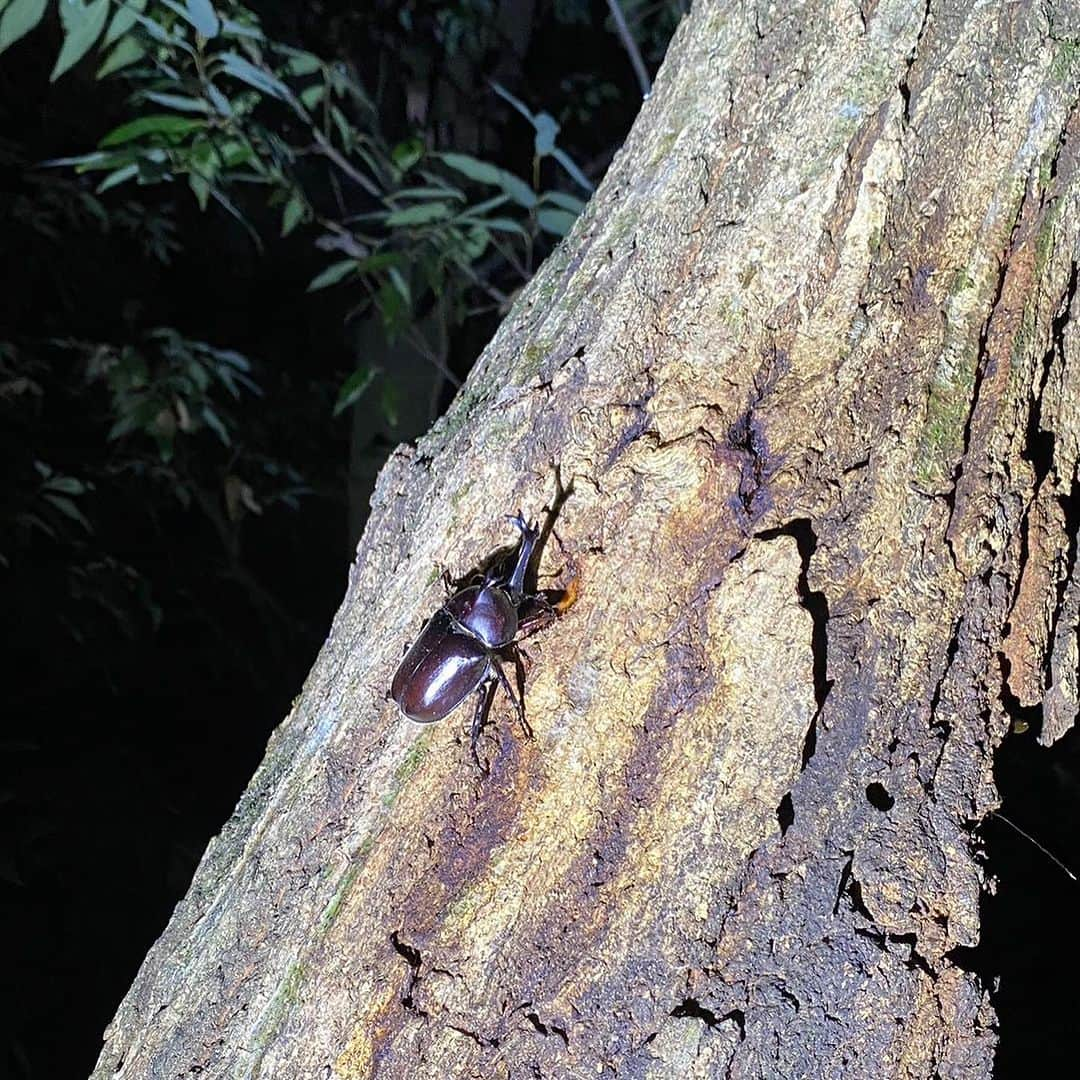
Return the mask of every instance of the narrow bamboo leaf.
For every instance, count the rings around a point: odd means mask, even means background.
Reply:
[[[253,64],[235,52],[222,53],[221,60],[226,73],[258,90],[285,101],[289,101],[292,96],[287,86],[274,76]]]
[[[50,81],[54,81],[76,64],[97,41],[105,27],[108,17],[110,0],[94,0],[85,6],[80,2],[61,4],[60,9],[65,31],[65,39],[50,76]]]
[[[398,190],[393,193],[393,199],[413,198],[418,199],[430,199],[453,198],[465,201],[465,194],[458,189],[442,186],[418,186]]]
[[[204,405],[201,410],[201,415],[207,426],[211,428],[225,446],[230,446],[230,438],[227,429],[210,405]]]
[[[292,193],[284,208],[282,217],[281,236],[287,236],[304,217],[306,207],[302,197],[297,193]]]
[[[313,74],[322,68],[322,61],[313,54],[301,51],[290,52],[287,64],[289,74],[297,77],[301,77]]]
[[[411,305],[411,291],[407,282],[396,266],[390,266],[387,271],[390,280],[396,290],[406,305]]]
[[[560,209],[541,209],[537,215],[537,223],[541,229],[560,238],[566,235],[576,220],[576,215]]]
[[[205,211],[208,204],[208,200],[210,193],[210,183],[205,177],[195,173],[191,173],[188,178],[189,186],[195,196],[198,205],[201,211]]]
[[[169,108],[184,112],[206,113],[209,107],[205,100],[177,94],[153,92],[148,91],[141,95],[144,99]]]
[[[490,211],[506,204],[509,200],[509,196],[505,194],[501,194],[490,199],[483,201],[468,208],[468,213],[470,217],[476,218],[482,216]]]
[[[501,170],[490,164],[465,154],[451,153],[445,153],[440,156],[445,164],[456,171],[477,182],[493,186],[500,186]]]
[[[122,37],[136,24],[138,14],[144,11],[147,0],[124,0],[114,15],[105,34],[103,41],[103,46],[108,46]]]
[[[581,199],[559,191],[547,191],[541,194],[539,201],[543,203],[549,203],[576,215],[581,213],[584,208],[585,204]]]
[[[0,53],[35,28],[41,20],[47,7],[47,0],[12,0],[0,18]]]
[[[305,88],[300,92],[299,97],[304,107],[310,111],[314,109],[322,100],[325,94],[325,84],[318,83]]]
[[[222,30],[229,36],[247,38],[252,40],[261,41],[265,40],[265,36],[257,25],[251,25],[245,24],[229,19],[222,19]]]
[[[191,131],[205,126],[205,122],[167,114],[154,114],[133,120],[121,125],[110,132],[100,141],[99,146],[104,147],[116,146],[139,138],[145,135],[162,135],[170,141],[175,141]]]
[[[394,252],[379,252],[356,260],[356,267],[359,272],[371,272],[388,267],[398,265],[402,260],[401,254]]]
[[[188,19],[200,34],[209,39],[216,36],[220,30],[220,20],[212,4],[207,0],[186,0],[185,8]]]
[[[565,151],[557,148],[551,153],[554,158],[572,178],[577,183],[585,190],[591,193],[595,188],[594,184],[590,181]]]
[[[139,171],[138,163],[131,163],[109,173],[96,188],[96,193],[101,194],[107,190],[131,179],[137,175]]]
[[[128,35],[120,40],[112,50],[96,72],[96,78],[101,79],[139,60],[145,55],[145,51],[134,36]]]
[[[490,84],[495,92],[506,101],[532,124],[535,126],[536,121],[533,113],[529,110],[526,105],[498,83],[492,80]]]
[[[485,218],[478,222],[483,228],[495,231],[512,233],[520,236],[524,238],[528,238],[529,233],[521,224],[509,218],[501,217]]]
[[[333,415],[336,417],[356,402],[365,392],[373,381],[376,375],[376,369],[364,366],[355,371],[345,382],[339,390],[333,410]]]
[[[64,515],[77,522],[88,532],[93,532],[92,526],[72,500],[66,497],[52,494],[45,492],[42,497]]]
[[[207,82],[205,85],[206,92],[213,106],[220,115],[227,117],[233,116],[233,110],[229,99],[212,83]]]
[[[251,363],[243,354],[231,349],[220,349],[207,346],[208,351],[216,358],[243,372],[247,372],[251,370]]]
[[[76,478],[67,476],[56,476],[51,478],[42,486],[46,489],[63,494],[77,496],[83,494],[86,490],[86,485]]]
[[[355,260],[349,259],[332,264],[319,273],[309,284],[306,291],[311,292],[334,285],[349,275],[356,272],[357,266]]]
[[[386,225],[391,228],[423,225],[448,218],[451,211],[445,202],[424,202],[390,213],[385,220]]]
[[[504,170],[500,170],[499,184],[510,198],[519,205],[530,210],[536,206],[537,196],[531,187],[519,178]]]

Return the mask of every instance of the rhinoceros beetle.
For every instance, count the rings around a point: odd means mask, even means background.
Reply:
[[[500,573],[498,567],[488,571],[481,582],[456,590],[430,619],[403,658],[392,680],[391,696],[407,718],[425,724],[445,718],[473,692],[476,698],[470,736],[472,756],[479,766],[476,744],[489,710],[496,684],[501,685],[513,704],[525,733],[531,735],[522,703],[514,691],[500,661],[516,657],[517,642],[554,621],[560,608],[542,594],[525,594],[525,577],[541,532],[519,513],[508,518],[521,533],[520,545],[510,574]]]

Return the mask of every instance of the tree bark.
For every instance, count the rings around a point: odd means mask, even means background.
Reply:
[[[400,447],[382,472],[343,604],[303,692],[108,1029],[96,1076],[363,1077],[988,1076],[996,1023],[988,997],[957,951],[979,941],[979,822],[997,803],[991,768],[1013,704],[1045,703],[1044,741],[1059,737],[1077,717],[1077,463],[1080,456],[1077,283],[1080,14],[1072,4],[894,0],[741,6],[699,0],[677,35],[649,101],[584,217],[517,302],[449,412],[414,449]],[[536,738],[526,739],[502,700],[480,748],[491,774],[470,766],[465,710],[425,729],[401,718],[384,696],[403,647],[442,598],[439,569],[462,573],[512,536],[501,514],[552,503],[554,462],[573,484],[542,557],[543,574],[576,566],[578,602],[529,645],[526,709]]]

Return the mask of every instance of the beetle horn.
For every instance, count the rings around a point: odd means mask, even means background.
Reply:
[[[530,525],[524,518],[519,508],[516,516],[507,515],[508,519],[519,529],[522,535],[521,544],[515,566],[506,587],[511,596],[516,598],[520,597],[524,590],[524,581],[528,566],[539,537],[539,531],[535,525]]]

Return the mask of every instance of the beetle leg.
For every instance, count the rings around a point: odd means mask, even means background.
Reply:
[[[470,750],[474,761],[482,773],[486,774],[489,770],[481,764],[477,749],[478,740],[489,710],[495,682],[490,676],[481,681],[476,691],[476,701],[473,718],[470,730]]]
[[[558,612],[545,598],[537,596],[528,598],[519,608],[518,617],[518,631],[514,641],[519,641],[538,632],[551,624],[557,618]]]
[[[534,734],[526,718],[522,699],[514,691],[497,657],[492,656],[491,661],[498,680],[513,704],[517,713],[518,719],[527,738],[533,738]]]

